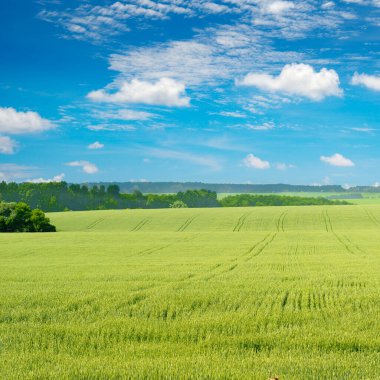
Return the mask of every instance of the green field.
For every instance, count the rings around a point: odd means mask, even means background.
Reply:
[[[270,373],[279,375],[281,379],[380,379],[380,205],[359,206],[268,207],[252,208],[129,210],[55,213],[49,216],[60,232],[48,234],[0,234],[0,379],[210,379],[267,379]]]

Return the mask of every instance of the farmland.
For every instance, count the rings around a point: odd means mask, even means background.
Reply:
[[[354,206],[329,206],[96,211],[53,213],[48,215],[59,231],[51,234],[0,234],[0,379],[186,379],[266,379],[270,373],[279,375],[281,379],[380,379],[380,361],[380,205],[358,205]]]

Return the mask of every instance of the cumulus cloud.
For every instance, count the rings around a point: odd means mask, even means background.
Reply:
[[[321,161],[333,166],[342,167],[351,167],[355,166],[354,162],[349,159],[338,153],[335,154],[331,156],[321,156],[320,159]]]
[[[17,142],[6,136],[0,136],[0,154],[13,154],[17,146]]]
[[[243,160],[243,163],[246,167],[258,169],[269,169],[270,167],[270,163],[267,161],[263,160],[258,157],[257,157],[252,154],[248,154]]]
[[[105,145],[101,143],[97,141],[93,143],[88,145],[87,148],[90,149],[102,149],[104,146]]]
[[[58,182],[62,182],[66,174],[62,173],[61,174],[57,175],[50,179],[39,178],[26,180],[25,182],[36,183],[43,183]]]
[[[185,85],[171,78],[162,78],[154,83],[134,79],[130,82],[124,82],[116,93],[108,93],[103,89],[90,92],[87,96],[90,100],[98,102],[119,103],[133,103],[153,105],[173,106],[180,107],[189,106],[190,98],[185,95]]]
[[[380,91],[380,76],[369,75],[365,74],[360,74],[356,72],[355,73],[351,81],[352,85],[361,85],[369,89],[376,91]]]
[[[328,96],[342,96],[343,92],[341,88],[338,74],[333,70],[324,68],[316,72],[313,67],[307,64],[293,64],[285,65],[278,76],[274,76],[263,73],[250,73],[245,76],[243,80],[237,82],[238,85],[247,86],[253,86],[265,91],[285,93],[285,94],[299,96],[308,98],[314,101],[319,101]]]
[[[278,15],[283,13],[295,7],[295,4],[290,1],[276,0],[274,1],[268,1],[264,2],[263,9],[266,12],[272,14]]]
[[[30,111],[24,112],[20,112],[12,108],[0,108],[0,132],[12,134],[21,134],[41,132],[47,130],[54,128],[54,124],[50,121],[41,117],[38,113]]]
[[[68,166],[75,167],[80,167],[84,173],[90,174],[94,174],[98,172],[98,169],[96,165],[90,162],[86,161],[75,161],[67,163]]]

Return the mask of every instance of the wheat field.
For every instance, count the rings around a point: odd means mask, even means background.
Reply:
[[[59,232],[48,234],[0,234],[0,379],[231,379],[267,379],[271,373],[283,379],[380,379],[380,205],[353,206],[273,207],[206,209],[127,210],[54,213],[49,215]]]

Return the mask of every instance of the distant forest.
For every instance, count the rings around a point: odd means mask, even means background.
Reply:
[[[380,192],[380,187],[368,186],[358,186],[347,189],[337,185],[325,185],[321,186],[313,185],[299,185],[277,184],[214,184],[198,182],[105,182],[103,183],[87,183],[90,187],[95,185],[100,186],[118,185],[122,193],[130,193],[136,190],[146,193],[152,193],[159,194],[183,192],[189,190],[205,189],[219,193],[275,193],[298,192],[316,192],[327,193],[327,192],[342,193]]]
[[[32,208],[38,208],[46,212],[75,210],[73,211],[86,210],[141,208],[153,209],[157,208],[210,207],[235,207],[258,206],[303,205],[338,205],[349,204],[344,201],[304,197],[272,195],[249,194],[231,195],[221,200],[217,200],[217,192],[206,189],[199,189],[180,191],[174,194],[144,194],[140,191],[135,189],[129,193],[122,193],[118,184],[104,185],[91,185],[69,184],[65,182],[37,183],[12,183],[0,182],[0,201],[11,202],[24,202]]]

